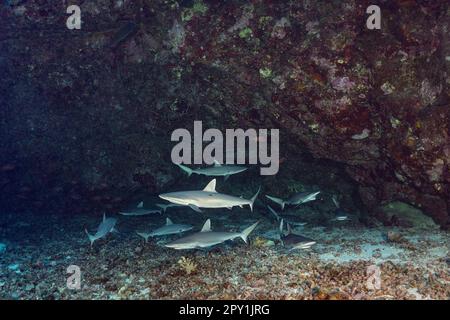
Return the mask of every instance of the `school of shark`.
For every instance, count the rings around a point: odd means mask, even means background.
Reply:
[[[175,191],[159,194],[159,198],[167,202],[154,204],[157,209],[145,209],[143,200],[133,207],[118,213],[123,216],[149,216],[165,214],[169,208],[180,207],[187,207],[200,214],[204,214],[206,209],[226,209],[231,210],[235,207],[243,208],[248,207],[253,213],[255,203],[261,191],[261,185],[250,199],[239,196],[222,193],[217,190],[217,177],[224,177],[224,183],[231,176],[247,171],[248,167],[221,164],[215,160],[213,165],[205,168],[193,169],[183,165],[177,164],[189,177],[193,174],[215,177],[204,187],[196,190],[185,190]],[[162,242],[165,247],[176,250],[183,250],[208,249],[226,242],[241,239],[244,243],[248,243],[248,238],[261,221],[257,219],[249,225],[240,226],[241,231],[219,231],[212,228],[211,218],[206,219],[203,225],[198,227],[188,224],[175,223],[167,216],[165,224],[153,230],[136,231],[136,235],[142,237],[146,243],[151,239],[165,237],[171,239],[167,242]],[[267,210],[279,226],[277,227],[279,243],[289,251],[310,249],[317,242],[293,230],[298,227],[304,227],[307,223],[301,220],[301,216],[287,213],[284,211],[286,207],[290,206],[295,208],[303,204],[317,200],[321,192],[316,190],[308,192],[296,192],[285,200],[269,195],[264,196],[270,201],[280,206],[281,213],[277,211],[267,203]],[[85,230],[88,236],[91,246],[98,240],[105,237],[111,233],[117,232],[115,227],[118,219],[104,216],[94,235]],[[350,219],[348,214],[341,209],[335,196],[331,199],[336,207],[335,216],[331,221],[346,221]]]

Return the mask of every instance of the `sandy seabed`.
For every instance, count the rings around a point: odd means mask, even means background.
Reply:
[[[164,223],[165,216],[145,217],[120,217],[117,227],[119,233],[112,233],[90,246],[84,228],[95,230],[102,217],[98,216],[31,215],[31,214],[15,215],[2,214],[0,218],[0,242],[4,244],[0,254],[0,299],[7,299],[446,299],[450,299],[450,233],[441,230],[413,229],[401,229],[382,227],[368,228],[354,222],[343,222],[324,227],[306,227],[295,230],[299,233],[315,239],[318,243],[309,250],[287,251],[277,240],[276,223],[263,218],[247,245],[240,239],[208,250],[178,251],[166,248],[161,244],[178,236],[156,239],[146,243],[136,234],[136,230],[157,228]],[[236,231],[262,217],[247,214],[239,223],[220,216],[210,216],[215,230]],[[79,266],[81,273],[81,289],[67,288],[67,268],[71,265]],[[168,213],[175,222],[184,223],[191,221],[198,229],[206,217]],[[390,231],[400,235],[400,241],[389,241],[385,234]],[[373,277],[379,270],[379,282]],[[183,256],[186,263],[179,262]]]

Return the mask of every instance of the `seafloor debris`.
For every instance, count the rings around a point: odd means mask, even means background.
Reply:
[[[413,247],[388,242],[382,235],[393,229],[384,227],[369,228],[356,224],[326,229],[319,227],[302,228],[302,233],[317,240],[317,244],[309,250],[287,251],[275,241],[277,234],[271,233],[276,226],[265,219],[255,231],[255,237],[268,238],[273,235],[274,246],[266,247],[247,245],[239,240],[222,245],[208,251],[174,251],[152,241],[144,245],[142,241],[133,231],[142,226],[142,222],[135,219],[123,219],[119,221],[120,233],[106,239],[91,249],[87,237],[79,227],[83,224],[94,225],[99,222],[96,217],[78,216],[69,221],[61,217],[48,217],[23,214],[23,220],[8,224],[8,250],[3,253],[0,262],[0,269],[6,271],[0,274],[0,299],[234,299],[238,298],[249,299],[413,299],[417,298],[446,299],[450,297],[450,274],[448,266],[448,249],[450,245],[450,238],[447,232],[423,230],[405,233],[404,236]],[[60,273],[70,265],[79,265],[81,272],[81,290],[71,290],[66,287],[66,278]],[[373,289],[367,286],[368,275],[367,271],[370,266],[380,267],[381,287]],[[203,219],[193,212],[188,218],[184,209],[173,209],[181,212],[171,214],[180,222],[197,219],[199,226]],[[228,217],[225,221],[228,229],[232,223],[238,230],[244,216],[240,215],[236,218]],[[147,221],[149,228],[160,226],[164,219]],[[29,233],[29,225],[40,225],[40,233]],[[245,219],[253,220],[256,213],[248,214]]]
[[[397,243],[405,241],[404,237],[398,232],[394,231],[388,231],[387,233],[387,237],[388,241],[392,242],[396,242]]]
[[[183,256],[177,262],[180,267],[185,271],[187,275],[189,275],[197,270],[197,264],[189,258],[187,258]]]

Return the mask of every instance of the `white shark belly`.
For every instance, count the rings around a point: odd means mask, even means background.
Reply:
[[[237,206],[249,205],[250,201],[245,199],[217,193],[213,193],[205,192],[205,194],[198,198],[193,200],[194,202],[190,203],[202,208],[227,208]]]
[[[224,167],[213,167],[207,169],[194,171],[195,173],[207,176],[226,176],[236,174],[246,170],[246,168],[235,169],[231,169]]]

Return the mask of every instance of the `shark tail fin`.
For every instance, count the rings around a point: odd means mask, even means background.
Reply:
[[[249,235],[256,227],[259,223],[259,221],[257,221],[257,222],[245,229],[244,229],[240,235],[240,236],[245,243],[247,243],[247,239]]]
[[[283,200],[279,198],[274,197],[267,195],[266,196],[267,198],[271,200],[280,205],[282,210],[284,210],[285,204],[284,200]]]
[[[149,236],[147,234],[139,232],[136,232],[138,235],[144,238],[146,243],[148,242],[148,240]]]
[[[156,207],[157,205],[160,209],[161,207],[161,212],[164,213],[166,212],[167,206],[166,206],[163,204],[156,204]]]
[[[188,176],[192,176],[191,175],[193,172],[193,170],[181,164],[177,164],[180,168],[188,174]]]
[[[251,203],[249,205],[252,212],[253,210],[254,203],[260,192],[261,188],[260,186],[258,189],[258,190],[254,196],[250,199]]]
[[[93,235],[89,234],[88,230],[86,229],[85,228],[85,233],[86,233],[89,239],[91,246],[91,248],[93,244],[96,239]]]

